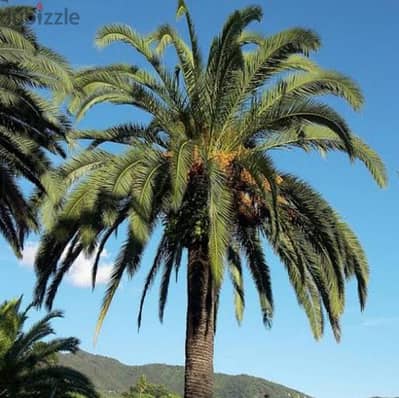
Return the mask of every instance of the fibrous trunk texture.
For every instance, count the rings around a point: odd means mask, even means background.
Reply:
[[[211,398],[213,395],[213,365],[214,343],[215,313],[215,289],[212,281],[212,277],[209,262],[208,251],[206,245],[199,243],[189,248],[188,269],[188,297],[187,318],[186,341],[185,384],[185,398]]]

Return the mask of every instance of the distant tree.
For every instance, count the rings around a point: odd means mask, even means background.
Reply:
[[[20,309],[21,299],[4,302],[0,307],[0,398],[37,398],[41,397],[62,398],[82,397],[93,398],[99,398],[92,384],[83,374],[72,369],[58,365],[57,354],[65,351],[73,353],[77,351],[79,342],[74,338],[57,338],[48,340],[48,337],[54,334],[50,321],[56,318],[62,317],[62,313],[55,311],[50,313],[36,323],[28,330],[24,331],[25,324],[28,318],[29,307],[25,310]]]
[[[177,395],[172,393],[165,387],[161,385],[153,384],[149,383],[145,375],[142,375],[137,381],[135,386],[131,387],[128,393],[124,393],[123,396],[125,398],[181,398]]]

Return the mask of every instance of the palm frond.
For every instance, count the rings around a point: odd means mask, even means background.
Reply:
[[[229,265],[229,272],[231,280],[233,285],[234,290],[234,294],[235,312],[237,321],[240,325],[243,319],[243,314],[245,306],[245,301],[243,279],[243,274],[241,260],[239,251],[233,246],[229,246],[227,252],[227,258]]]
[[[271,326],[273,314],[273,297],[271,284],[270,271],[265,259],[264,256],[262,247],[258,232],[250,228],[240,226],[238,232],[239,240],[246,257],[250,271],[258,292],[262,315],[263,322],[267,328]]]
[[[265,137],[265,141],[254,150],[259,151],[265,151],[273,149],[286,148],[290,146],[297,147],[306,150],[314,149],[318,150],[322,153],[335,150],[347,152],[347,148],[341,138],[334,131],[326,127],[306,124],[298,129],[292,129],[274,134],[271,134]],[[355,158],[360,160],[368,169],[378,185],[384,188],[387,184],[387,174],[385,166],[383,162],[376,152],[361,140],[361,138],[351,133],[351,140],[353,151],[351,155]]]
[[[232,200],[231,193],[226,184],[226,178],[215,163],[211,163],[209,174],[210,179],[209,186],[209,247],[209,252],[210,264],[214,281],[218,287],[222,282],[224,271],[224,259],[229,243],[231,223],[230,223],[232,212]]]
[[[95,338],[96,340],[98,336],[117,289],[119,286],[125,271],[129,272],[130,276],[133,276],[139,265],[143,251],[146,243],[136,239],[130,231],[128,237],[123,245],[113,267],[112,275],[105,294],[96,326]]]

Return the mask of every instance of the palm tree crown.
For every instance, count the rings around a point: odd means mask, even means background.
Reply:
[[[363,162],[380,187],[386,184],[385,169],[377,154],[352,132],[343,118],[320,97],[329,94],[342,98],[356,111],[363,105],[363,98],[359,87],[349,78],[337,72],[323,69],[307,56],[319,48],[321,39],[311,30],[293,28],[268,37],[248,30],[249,24],[262,18],[260,7],[247,7],[230,15],[219,35],[214,38],[205,62],[200,50],[192,19],[183,0],[179,0],[178,15],[187,18],[189,44],[170,25],[164,25],[145,37],[125,25],[108,25],[98,32],[97,43],[100,48],[120,40],[136,50],[148,61],[151,70],[123,64],[85,69],[76,73],[75,94],[71,101],[71,109],[79,118],[98,103],[129,104],[147,112],[152,118],[147,125],[133,123],[116,126],[103,131],[78,131],[74,138],[90,140],[90,146],[47,176],[49,195],[43,202],[43,217],[46,229],[36,261],[38,280],[36,294],[38,303],[45,302],[51,307],[60,282],[79,254],[96,255],[93,267],[93,286],[100,256],[108,240],[121,227],[127,224],[127,236],[116,260],[99,319],[100,327],[124,272],[132,277],[138,269],[143,251],[154,228],[161,223],[163,235],[145,284],[139,315],[139,324],[144,298],[156,275],[162,273],[159,314],[162,320],[172,271],[179,271],[183,250],[201,248],[205,250],[216,303],[225,271],[229,272],[235,289],[236,316],[241,321],[244,307],[243,271],[242,259],[247,265],[257,287],[264,324],[270,325],[273,314],[273,299],[269,267],[265,258],[262,242],[263,237],[267,239],[286,268],[298,299],[309,319],[315,338],[322,337],[325,312],[337,340],[340,336],[339,320],[344,308],[346,279],[356,277],[361,307],[365,306],[368,277],[368,263],[359,242],[349,227],[319,194],[298,177],[278,170],[271,157],[272,150],[295,147],[305,150],[340,151]],[[169,45],[177,52],[178,64],[171,72],[163,61],[163,53]],[[123,153],[114,154],[100,147],[108,142],[124,145]]]
[[[20,255],[26,233],[31,229],[37,227],[33,208],[27,201],[17,179],[21,177],[43,191],[40,176],[49,169],[50,163],[46,152],[50,152],[63,155],[59,142],[64,136],[68,124],[54,105],[38,94],[37,89],[50,90],[62,94],[71,89],[70,71],[65,61],[50,50],[40,45],[29,27],[29,21],[34,15],[35,9],[28,7],[6,7],[0,9],[0,231],[10,244],[17,255]]]
[[[43,339],[55,333],[50,324],[53,319],[62,317],[62,313],[56,311],[49,314],[31,326],[29,330],[24,331],[28,312],[31,307],[21,311],[21,299],[4,302],[0,307],[0,397],[8,398],[21,397],[31,398],[38,397],[71,398],[79,394],[83,397],[97,398],[98,396],[89,380],[82,374],[72,369],[57,365],[57,355],[61,352],[76,352],[78,348],[78,340],[74,338],[63,339],[59,338],[44,342]]]

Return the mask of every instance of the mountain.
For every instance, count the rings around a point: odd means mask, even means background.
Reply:
[[[98,390],[107,396],[113,396],[126,391],[133,385],[140,376],[145,375],[149,382],[164,385],[171,390],[178,394],[183,394],[183,389],[184,371],[183,367],[177,366],[159,365],[159,364],[140,366],[127,366],[114,359],[87,353],[83,351],[79,351],[76,355],[68,354],[60,356],[60,363],[64,365],[80,371],[90,378],[96,386]],[[215,398],[312,398],[307,395],[280,385],[262,379],[244,375],[232,376],[221,374],[215,374]]]

